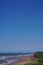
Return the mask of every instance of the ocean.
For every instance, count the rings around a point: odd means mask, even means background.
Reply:
[[[0,65],[6,65],[12,63],[14,61],[20,61],[21,60],[20,57],[23,56],[29,56],[34,54],[32,53],[0,53]]]

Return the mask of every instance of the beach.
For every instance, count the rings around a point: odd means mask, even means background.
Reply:
[[[16,54],[12,53],[14,54],[10,53],[10,55],[8,52],[7,54],[3,54],[1,55],[0,53],[0,65],[20,65],[24,64],[29,63],[32,59],[33,54],[27,53],[21,53],[17,54],[19,53]]]
[[[32,61],[31,58],[31,56],[24,56],[19,58],[22,60],[14,62],[13,62],[7,65],[20,65],[28,63]]]

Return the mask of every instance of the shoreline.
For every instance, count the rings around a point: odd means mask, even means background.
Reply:
[[[11,63],[7,65],[20,65],[28,63],[32,61],[31,56],[24,56],[19,58],[22,60],[18,61],[14,61]]]

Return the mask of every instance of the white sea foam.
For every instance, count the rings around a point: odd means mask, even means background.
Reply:
[[[10,56],[1,56],[0,60],[3,59],[5,59],[9,57]]]
[[[6,63],[4,63],[0,64],[1,65],[6,65],[11,63],[16,60],[11,60]]]
[[[2,64],[1,62],[0,65],[6,65],[12,63],[14,61],[19,61],[21,56],[30,56],[34,54],[22,54],[24,55],[20,54],[22,55],[12,56],[1,56],[0,60],[2,60]]]
[[[0,60],[3,62],[1,63],[0,64],[1,65],[6,65],[12,63],[14,61],[18,61],[17,57],[18,58],[17,56],[16,58],[13,56],[7,56],[5,57],[6,56],[0,58]],[[6,62],[5,63],[5,61],[6,61]]]

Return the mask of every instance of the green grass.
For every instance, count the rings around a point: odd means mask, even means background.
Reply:
[[[28,64],[23,64],[26,65],[43,65],[43,63],[26,63]]]
[[[29,63],[23,65],[43,65],[43,52],[38,52],[36,53],[37,55],[37,59]]]
[[[39,59],[43,59],[43,52],[37,52],[37,58]]]

